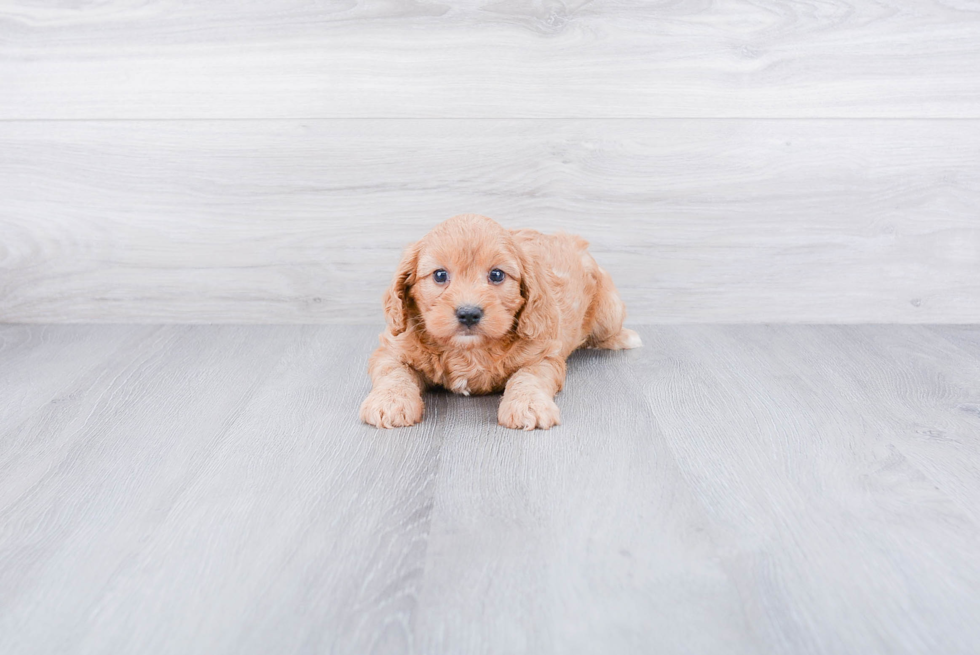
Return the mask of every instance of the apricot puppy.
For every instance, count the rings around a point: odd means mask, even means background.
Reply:
[[[497,415],[501,426],[528,430],[547,429],[561,422],[554,396],[564,385],[567,355],[581,346],[608,349],[628,349],[642,345],[637,333],[622,327],[626,310],[608,273],[599,267],[587,251],[587,241],[569,234],[546,235],[533,230],[507,230],[487,217],[469,214],[452,217],[406,249],[391,285],[383,297],[387,327],[368,365],[374,387],[359,409],[362,421],[383,428],[407,426],[420,422],[423,415],[422,391],[433,384],[464,395],[504,391]]]

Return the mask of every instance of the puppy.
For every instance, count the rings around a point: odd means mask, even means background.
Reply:
[[[587,253],[587,241],[569,234],[546,235],[533,230],[507,230],[487,217],[469,214],[448,219],[406,250],[391,285],[382,298],[387,326],[368,365],[374,387],[359,409],[362,421],[383,428],[407,426],[420,422],[423,415],[422,391],[433,384],[464,395],[503,391],[497,422],[507,428],[547,429],[560,423],[559,410],[553,399],[564,383],[568,354],[582,346],[617,350],[641,346],[638,334],[622,327],[626,310],[608,273]]]

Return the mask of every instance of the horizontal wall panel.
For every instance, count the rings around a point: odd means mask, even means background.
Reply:
[[[747,1],[627,3],[608,0],[593,2],[307,2],[241,2],[63,3],[59,6],[15,0],[0,5],[0,119],[456,117],[460,118],[709,117],[980,117],[980,5],[969,0],[902,0],[757,3]]]
[[[980,303],[980,121],[878,120],[324,120],[318,121],[0,122],[0,322],[166,321],[271,323],[381,321],[380,297],[403,246],[446,217],[463,212],[485,213],[508,226],[576,232],[590,240],[597,259],[612,272],[636,322],[979,322]]]

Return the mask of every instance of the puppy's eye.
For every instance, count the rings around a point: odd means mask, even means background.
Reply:
[[[439,269],[433,272],[433,280],[438,284],[445,284],[448,280],[448,272],[443,269]]]
[[[502,270],[498,269],[492,269],[488,275],[489,281],[494,284],[499,284],[505,279],[506,275]]]

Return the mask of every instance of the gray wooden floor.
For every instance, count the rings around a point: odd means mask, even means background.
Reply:
[[[0,332],[0,653],[55,653],[976,653],[980,637],[980,327],[667,326],[640,328],[646,347],[625,353],[584,351],[573,356],[566,390],[558,398],[565,424],[547,433],[503,430],[494,424],[497,397],[467,398],[431,393],[423,425],[399,431],[378,431],[356,422],[356,407],[368,389],[365,361],[376,340],[376,328],[329,326],[7,326]]]

